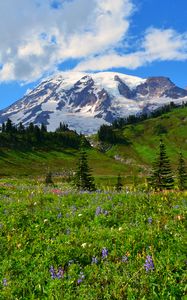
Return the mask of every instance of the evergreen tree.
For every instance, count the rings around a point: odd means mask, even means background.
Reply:
[[[54,184],[52,178],[52,173],[50,172],[48,172],[46,176],[45,181],[46,185],[50,184]]]
[[[17,129],[19,133],[24,133],[25,132],[25,128],[22,122],[20,122]]]
[[[94,179],[91,174],[91,171],[88,165],[86,152],[82,146],[80,153],[80,156],[78,161],[77,168],[74,179],[74,183],[78,190],[84,190],[93,191],[96,189],[95,186]]]
[[[159,153],[157,158],[154,164],[153,165],[153,169],[151,177],[148,179],[150,186],[156,190],[160,190],[161,191],[165,189],[172,189],[174,186],[174,182],[172,173],[170,165],[169,159],[166,152],[166,148],[162,140],[160,140]]]
[[[47,132],[47,127],[46,124],[45,126],[43,122],[41,125],[41,131],[42,133]]]
[[[111,143],[115,143],[117,142],[117,138],[115,132],[115,130],[114,132],[112,127],[113,126],[111,126],[104,124],[102,125],[101,125],[99,130],[98,131],[98,139],[101,141]]]
[[[120,173],[117,178],[116,189],[117,192],[120,192],[121,191],[123,186],[122,181],[122,177],[121,179]]]
[[[6,129],[5,124],[3,121],[1,131],[2,133],[5,132]]]
[[[69,131],[68,124],[67,124],[60,122],[59,126],[56,130],[56,132],[62,132]]]
[[[27,126],[27,131],[30,133],[34,133],[35,127],[32,121],[31,124],[30,122],[28,128]]]
[[[12,121],[9,119],[8,119],[5,126],[5,131],[10,133],[13,132],[13,128]]]
[[[180,190],[185,190],[183,189],[187,188],[187,174],[184,158],[181,152],[179,154],[178,171],[178,185]]]

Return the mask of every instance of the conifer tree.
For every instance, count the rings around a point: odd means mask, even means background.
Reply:
[[[180,190],[185,190],[183,189],[187,188],[187,174],[184,158],[182,154],[182,152],[179,153],[178,170],[177,168],[178,174],[177,173],[178,181],[178,186]]]
[[[54,184],[52,178],[52,173],[50,172],[48,172],[46,176],[45,181],[46,185],[50,184]]]
[[[120,192],[121,191],[123,186],[122,181],[122,177],[121,179],[120,173],[117,178],[116,189],[117,192]]]
[[[13,131],[13,127],[12,122],[10,119],[8,119],[5,126],[5,131],[11,133]]]
[[[74,179],[74,183],[78,190],[82,190],[93,191],[96,189],[95,186],[94,179],[91,174],[91,170],[88,165],[87,158],[87,154],[84,148],[84,146],[82,143],[81,147],[80,156],[77,164],[77,168]]]
[[[170,162],[166,152],[166,148],[165,145],[161,139],[160,142],[160,143],[158,156],[156,160],[153,165],[153,168],[152,173],[149,179],[148,180],[150,185],[153,189],[163,191],[161,190],[167,189],[171,189],[174,187],[174,183],[172,171],[170,166]]]
[[[5,130],[6,126],[5,128],[5,123],[3,121],[2,125],[1,132],[4,133],[6,129]]]

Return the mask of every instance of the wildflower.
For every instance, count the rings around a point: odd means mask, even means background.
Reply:
[[[64,277],[64,271],[60,266],[56,274],[56,278],[58,278],[59,279]]]
[[[69,235],[71,233],[70,229],[66,229],[66,235]]]
[[[107,248],[103,248],[102,251],[102,259],[104,259],[108,256],[108,252]]]
[[[179,205],[176,205],[172,208],[176,209],[179,209]]]
[[[74,263],[74,260],[70,260],[68,263],[68,267],[69,266]]]
[[[72,210],[73,214],[77,209],[76,206],[72,206]]]
[[[84,243],[80,246],[84,248],[85,248],[87,244],[88,243]]]
[[[84,272],[80,272],[79,279],[78,277],[77,283],[79,284],[83,282],[81,281],[83,281],[85,277],[83,273]]]
[[[56,279],[56,278],[60,279],[64,277],[64,269],[63,271],[62,267],[59,267],[56,271],[53,266],[51,266],[49,272],[50,270],[51,277],[52,279]]]
[[[61,218],[62,217],[62,213],[60,212],[57,216],[57,218]]]
[[[149,255],[148,256],[147,254],[146,259],[144,266],[147,273],[148,272],[151,270],[154,270],[154,265],[152,257]]]
[[[8,286],[8,283],[6,278],[4,278],[2,282],[2,283],[4,287]]]
[[[57,195],[59,195],[63,192],[59,189],[54,189],[52,190],[51,191],[51,192]]]
[[[120,261],[124,262],[127,262],[128,260],[128,256],[122,256],[122,260]]]
[[[92,259],[92,264],[97,264],[98,263],[98,259],[97,258],[93,256]]]
[[[151,224],[153,220],[150,216],[148,219],[148,223]]]
[[[121,227],[120,226],[118,230],[121,231],[124,229]]]
[[[185,219],[183,218],[185,217],[181,215],[177,215],[176,217],[175,215],[175,219],[180,221],[181,220]]]
[[[96,209],[95,215],[97,216],[101,214],[102,213],[102,209],[99,205]]]
[[[50,270],[51,278],[54,279],[56,278],[56,273],[53,266],[51,266],[49,272]]]
[[[107,214],[108,216],[108,211],[107,210],[103,210],[99,205],[96,209],[95,214],[95,216],[98,216],[102,214],[106,216]]]

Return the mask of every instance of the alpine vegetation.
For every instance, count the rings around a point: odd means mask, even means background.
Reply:
[[[174,188],[174,181],[172,171],[170,166],[170,162],[166,152],[166,148],[161,138],[160,142],[159,151],[157,158],[154,163],[152,173],[148,180],[150,185],[153,189],[159,190],[161,191],[165,189],[169,189],[167,190]]]

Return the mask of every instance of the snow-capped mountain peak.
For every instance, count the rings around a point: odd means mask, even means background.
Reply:
[[[151,110],[155,109],[172,101],[179,103],[187,101],[187,91],[176,86],[169,78],[163,77],[151,77],[144,79],[115,72],[103,72],[90,74],[81,72],[60,72],[54,76],[44,80],[33,90],[28,93],[20,100],[16,102],[6,109],[0,111],[0,123],[4,122],[9,118],[16,124],[20,122],[27,126],[30,122],[37,124],[45,123],[49,130],[53,131],[58,127],[60,122],[68,123],[69,127],[83,133],[88,134],[96,132],[102,123],[110,123],[116,118]]]

